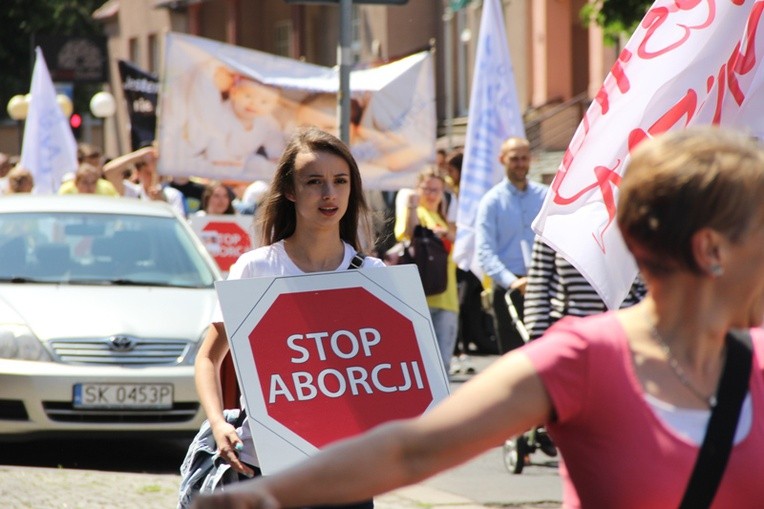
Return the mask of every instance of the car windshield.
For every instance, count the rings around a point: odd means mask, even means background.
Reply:
[[[190,232],[176,218],[130,215],[79,213],[0,213],[0,281],[22,283],[108,284],[194,287],[212,287],[216,275],[200,251]]]

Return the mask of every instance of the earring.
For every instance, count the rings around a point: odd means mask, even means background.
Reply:
[[[713,277],[719,277],[724,274],[724,270],[722,266],[719,264],[715,263],[710,266],[709,271]]]

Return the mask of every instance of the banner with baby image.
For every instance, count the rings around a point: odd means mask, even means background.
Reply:
[[[205,177],[220,180],[270,180],[282,151],[294,130],[302,125],[313,125],[337,135],[338,131],[337,110],[338,70],[189,35],[172,33],[167,35],[158,120],[159,172],[164,175]],[[413,186],[423,165],[434,161],[436,130],[434,78],[432,55],[424,51],[381,66],[351,72],[350,147],[358,163],[366,189],[391,190]]]

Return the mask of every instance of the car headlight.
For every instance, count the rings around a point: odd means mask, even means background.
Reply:
[[[23,325],[14,325],[2,324],[0,327],[0,358],[20,360],[39,361],[52,361],[53,359],[40,341],[32,332],[29,328]]]
[[[206,335],[206,327],[204,331],[200,337],[195,343],[191,343],[187,352],[184,358],[183,364],[190,365],[194,365],[197,354],[200,347]]]

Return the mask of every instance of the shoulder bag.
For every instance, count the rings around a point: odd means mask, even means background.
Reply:
[[[385,261],[391,265],[416,263],[425,295],[436,295],[445,291],[448,283],[448,251],[440,238],[430,229],[420,225],[416,225],[410,241],[400,242],[386,252]]]
[[[696,509],[707,508],[711,506],[727,464],[730,455],[742,405],[747,392],[752,365],[752,342],[749,332],[741,330],[728,333],[726,339],[727,354],[717,393],[717,404],[713,407],[702,445],[679,509]]]

